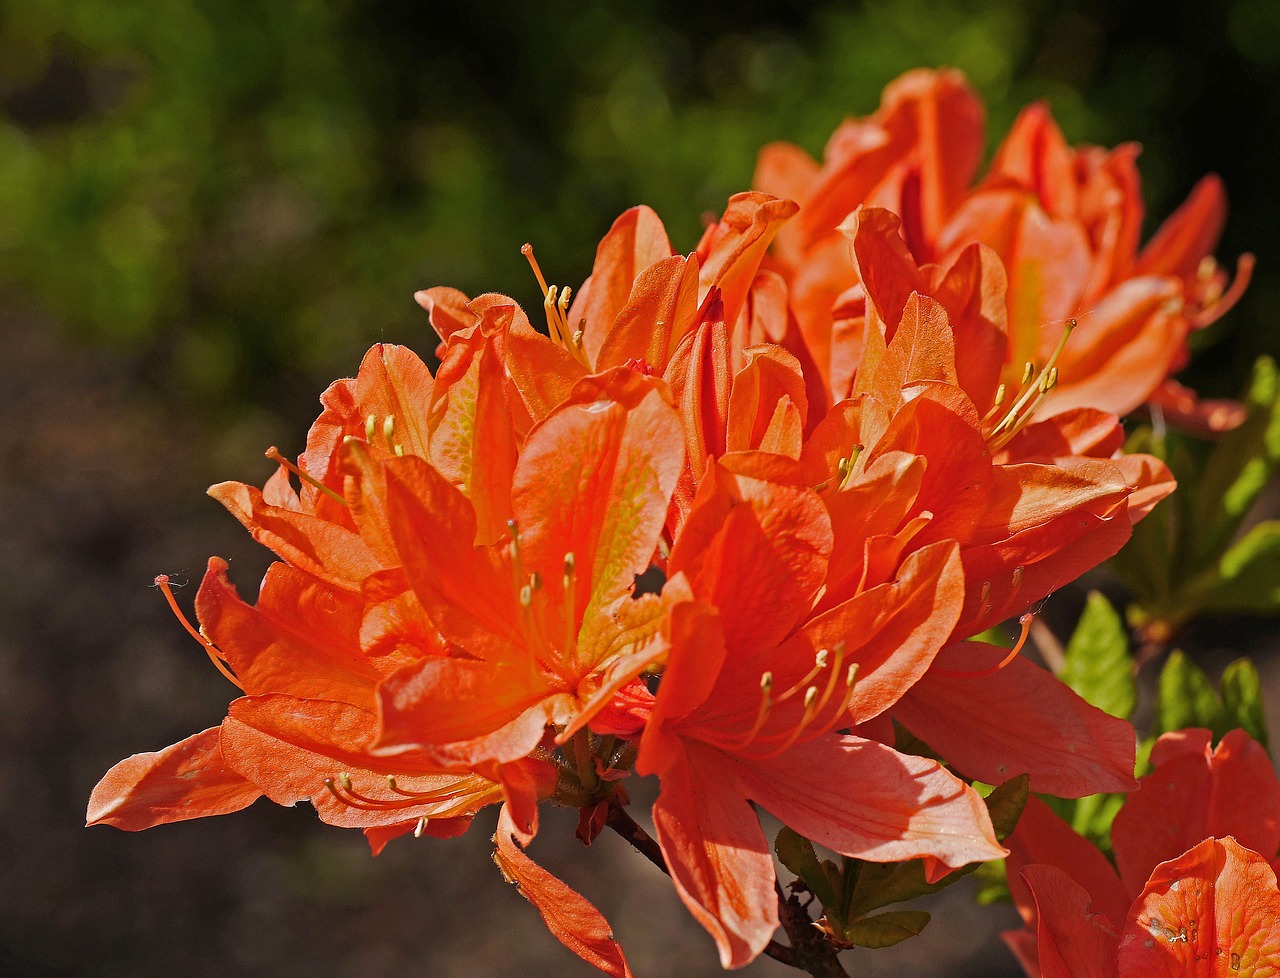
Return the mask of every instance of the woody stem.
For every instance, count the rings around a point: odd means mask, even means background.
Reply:
[[[779,916],[791,942],[791,946],[782,945],[772,940],[764,947],[764,953],[783,964],[805,971],[817,978],[849,978],[837,958],[837,950],[826,942],[813,926],[808,914],[793,895],[789,901],[778,887]],[[660,846],[629,814],[621,805],[613,801],[609,807],[605,824],[666,874],[670,873]]]

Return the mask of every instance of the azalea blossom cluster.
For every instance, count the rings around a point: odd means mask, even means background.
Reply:
[[[1119,551],[1136,523],[1175,486],[1158,458],[1123,452],[1119,416],[1150,400],[1186,423],[1213,430],[1239,421],[1232,405],[1201,402],[1169,378],[1185,362],[1187,336],[1229,308],[1248,278],[1247,261],[1232,286],[1211,255],[1226,206],[1212,178],[1140,249],[1141,209],[1134,147],[1070,149],[1042,106],[1025,111],[976,185],[983,137],[981,105],[958,73],[920,71],[893,83],[876,115],[841,126],[820,165],[792,146],[766,147],[753,190],[734,196],[691,254],[675,253],[659,216],[641,206],[621,215],[600,243],[590,275],[577,292],[547,284],[530,248],[525,250],[544,298],[540,330],[512,298],[433,288],[417,294],[439,339],[436,372],[406,347],[375,345],[354,377],[332,384],[296,464],[272,448],[278,468],[263,487],[224,482],[209,491],[278,557],[249,604],[213,558],[197,594],[195,638],[241,693],[220,725],[112,768],[92,794],[88,820],[130,829],[242,809],[263,795],[284,806],[308,799],[324,822],[363,830],[375,853],[398,835],[460,835],[484,807],[499,806],[495,860],[569,948],[611,975],[630,971],[601,914],[527,855],[543,802],[577,808],[584,843],[611,826],[665,867],[683,903],[716,942],[725,968],[791,950],[772,941],[786,908],[758,808],[829,851],[877,863],[921,859],[927,880],[1006,854],[973,780],[995,785],[1028,774],[1032,791],[1069,798],[1134,788],[1135,738],[1129,724],[1094,707],[1021,653],[1037,602]],[[1058,885],[1034,841],[1056,831],[1033,801],[1034,826],[1015,835],[1044,962],[1054,911],[1077,893]],[[1235,841],[1199,841],[1235,830],[1217,823],[1178,834],[1188,865],[1245,859]],[[628,812],[630,775],[657,777],[651,839]],[[1020,615],[1022,637],[1011,651],[974,637]],[[1129,902],[1155,864],[1147,850],[1122,874]],[[946,761],[894,749],[903,728]],[[1113,942],[1126,917],[1116,908],[1094,943]]]

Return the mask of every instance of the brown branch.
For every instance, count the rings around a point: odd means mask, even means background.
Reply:
[[[794,895],[788,899],[778,886],[779,919],[791,942],[791,947],[770,940],[763,950],[765,954],[783,964],[808,972],[816,978],[849,978],[837,958],[838,950],[827,942],[820,931],[815,928],[807,912]],[[670,871],[659,845],[630,815],[621,805],[615,803],[609,806],[605,824],[647,859],[669,876]]]

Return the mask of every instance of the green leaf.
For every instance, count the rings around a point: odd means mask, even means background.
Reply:
[[[1268,747],[1268,738],[1260,678],[1257,669],[1249,659],[1243,658],[1228,665],[1224,671],[1221,680],[1221,690],[1227,729],[1241,727],[1264,747]]]
[[[1262,357],[1256,362],[1245,401],[1250,413],[1242,425],[1222,438],[1211,453],[1196,483],[1189,523],[1183,532],[1192,534],[1190,552],[1193,567],[1200,567],[1214,560],[1215,555],[1221,553],[1265,485],[1280,459],[1280,372],[1270,357]]]
[[[1223,720],[1222,704],[1203,671],[1180,650],[1174,650],[1161,672],[1156,712],[1158,733],[1193,727],[1204,727],[1215,731],[1221,728]]]
[[[984,799],[997,839],[1003,841],[1013,832],[1029,797],[1029,774],[1021,774],[997,787]]]
[[[1087,702],[1121,719],[1129,719],[1136,704],[1137,694],[1127,632],[1119,614],[1101,593],[1094,591],[1088,595],[1086,606],[1065,650],[1065,665],[1061,678]]]
[[[804,882],[809,889],[827,910],[834,910],[839,906],[836,891],[829,878],[825,866],[818,859],[812,843],[785,825],[779,832],[775,841],[775,850],[784,867]]]
[[[1122,806],[1125,798],[1124,794],[1113,793],[1088,796],[1077,800],[1069,823],[1076,832],[1104,850],[1111,850],[1110,831],[1115,817]]]
[[[1200,610],[1270,613],[1280,611],[1280,520],[1261,523],[1253,527],[1222,556],[1214,567],[1202,574],[1194,587],[1189,589],[1195,604]]]
[[[922,911],[903,910],[885,913],[855,921],[844,927],[842,937],[849,943],[870,948],[881,948],[893,946],[920,933],[930,920],[930,914]]]

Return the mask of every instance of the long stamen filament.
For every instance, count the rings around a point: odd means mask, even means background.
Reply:
[[[1024,370],[1020,392],[1013,405],[991,432],[991,436],[1000,436],[992,446],[998,448],[1009,441],[1032,417],[1044,397],[1048,395],[1057,384],[1058,373],[1056,364],[1064,350],[1071,334],[1078,325],[1078,320],[1072,317],[1067,323],[1057,346],[1039,373],[1035,373],[1034,366],[1029,361]],[[1034,398],[1034,404],[1027,408]]]
[[[960,671],[950,670],[935,666],[930,669],[931,674],[948,678],[982,678],[996,673],[1007,667],[1018,656],[1028,639],[1033,621],[1035,616],[1030,613],[1026,613],[1020,617],[1021,632],[1017,641],[1004,658],[997,664],[986,669],[974,671]]]
[[[264,453],[265,457],[281,465],[299,478],[303,482],[325,494],[343,506],[348,506],[347,502],[341,495],[312,476],[306,473],[280,453],[277,447],[272,446]]]
[[[205,637],[203,633],[195,628],[180,609],[172,592],[169,575],[160,574],[155,577],[154,584],[160,589],[173,613],[185,629],[203,648],[213,664],[224,677],[243,692],[245,688],[235,675],[230,671],[219,649]]]

